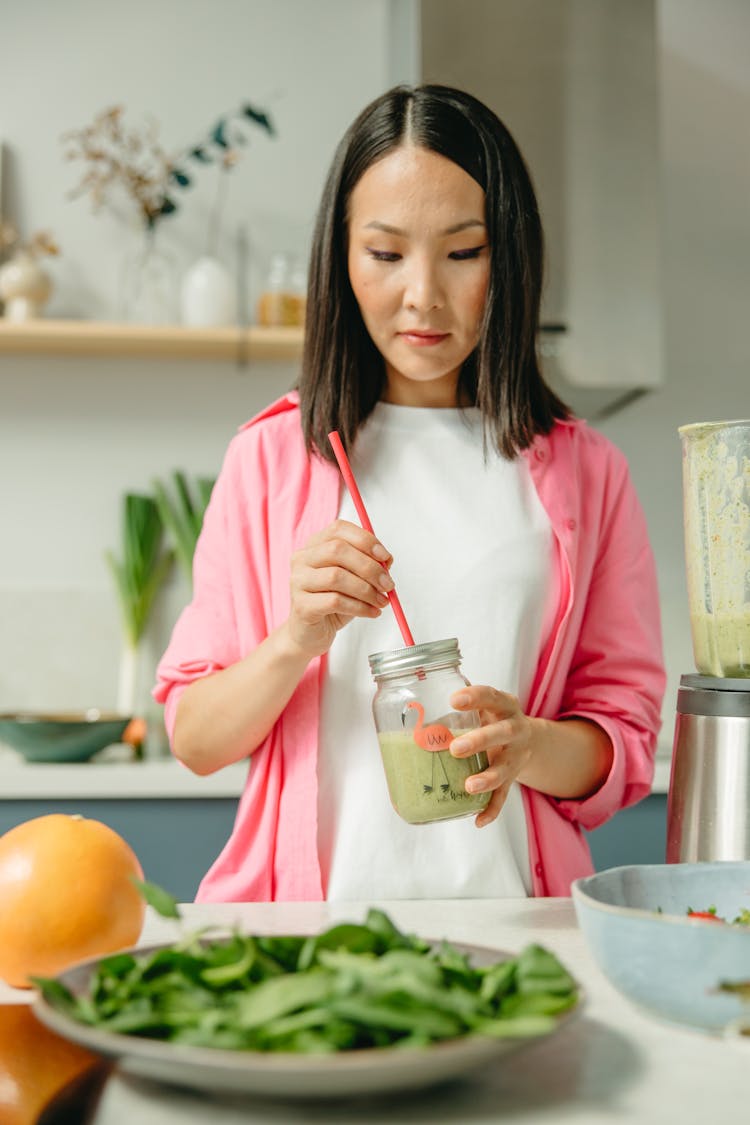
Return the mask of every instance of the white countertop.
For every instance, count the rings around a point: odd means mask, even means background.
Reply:
[[[237,797],[241,794],[247,771],[247,763],[243,762],[227,767],[211,775],[199,777],[171,758],[136,761],[110,761],[55,765],[24,762],[16,752],[0,750],[0,800],[22,799],[41,800],[49,799],[200,798],[214,798]],[[653,793],[667,793],[671,759],[660,752],[656,760]]]
[[[247,773],[248,762],[237,763],[207,776],[197,776],[171,757],[139,761],[127,760],[59,764],[27,763],[11,750],[0,754],[0,800],[28,799],[32,800],[61,799],[236,798],[241,794]]]
[[[480,944],[515,953],[532,940],[554,951],[582,983],[587,998],[581,1016],[549,1040],[538,1042],[457,1084],[384,1102],[290,1103],[263,1101],[208,1102],[196,1094],[114,1074],[110,1075],[92,1125],[206,1125],[243,1125],[313,1121],[325,1125],[367,1125],[374,1122],[479,1125],[515,1120],[527,1125],[600,1125],[607,1122],[638,1125],[702,1125],[711,1120],[743,1121],[747,1119],[750,1040],[725,1040],[688,1029],[665,1024],[639,1011],[617,993],[599,971],[576,924],[573,903],[568,899],[513,900],[380,903],[400,927],[430,937]],[[239,923],[247,932],[314,932],[336,921],[363,919],[366,908],[361,904],[265,903],[221,906],[191,905],[183,908],[188,929],[210,922]],[[177,925],[148,913],[143,942],[170,939],[178,933]],[[0,1002],[29,997],[0,986]]]

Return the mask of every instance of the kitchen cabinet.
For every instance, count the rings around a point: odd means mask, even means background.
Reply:
[[[52,813],[76,814],[105,823],[127,840],[138,856],[147,879],[165,888],[181,901],[192,901],[202,877],[219,854],[232,830],[237,803],[236,798],[194,799],[189,800],[160,798],[114,799],[30,799],[0,802],[0,834],[27,820]]]
[[[636,805],[622,810],[603,826],[587,834],[596,871],[611,867],[632,864],[659,864],[665,862],[666,838],[667,793],[653,793]]]
[[[97,819],[109,825],[126,839],[138,854],[147,879],[162,885],[183,902],[194,898],[200,880],[223,848],[232,830],[237,804],[237,796],[179,797],[117,797],[118,787],[112,786],[112,797],[30,797],[12,800],[0,799],[0,834],[26,820],[54,812],[77,814]],[[622,811],[605,825],[588,836],[596,869],[635,863],[664,863],[666,832],[666,794],[654,793],[636,806]],[[195,779],[199,784],[212,779]]]
[[[0,319],[0,355],[104,356],[167,359],[214,359],[244,363],[252,361],[283,362],[298,360],[302,353],[303,329],[295,327],[268,328],[259,326],[210,328],[188,328],[178,325],[161,326],[74,320],[39,319],[17,322]]]
[[[141,861],[147,879],[162,885],[181,900],[192,900],[201,877],[207,871],[231,834],[237,803],[247,772],[247,763],[237,763],[207,777],[198,777],[170,757],[139,762],[116,761],[57,764],[23,764],[14,754],[0,755],[0,834],[29,819],[53,813],[77,814],[102,821],[122,835],[131,845]]]

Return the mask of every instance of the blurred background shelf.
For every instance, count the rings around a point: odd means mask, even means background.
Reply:
[[[302,350],[303,329],[296,327],[258,327],[189,328],[178,325],[157,326],[95,321],[40,319],[22,322],[0,321],[0,355],[34,355],[130,357],[216,359],[241,362],[254,360],[288,362],[300,358]]]

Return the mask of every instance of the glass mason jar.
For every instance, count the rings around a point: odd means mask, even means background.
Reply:
[[[285,254],[275,254],[272,259],[268,275],[258,300],[257,317],[259,325],[267,327],[290,326],[300,326],[304,324],[307,286],[304,267],[300,261]]]
[[[396,812],[408,823],[418,824],[473,815],[486,807],[491,793],[470,794],[464,789],[467,777],[485,769],[488,763],[486,754],[482,753],[465,758],[454,758],[447,747],[455,736],[480,725],[479,715],[473,711],[456,712],[450,708],[449,697],[469,683],[460,671],[460,655],[457,639],[452,638],[371,654],[368,659],[377,688],[373,701],[373,712],[390,798]]]

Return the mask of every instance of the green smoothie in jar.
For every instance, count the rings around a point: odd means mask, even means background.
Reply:
[[[451,711],[449,697],[468,683],[460,671],[460,656],[457,639],[452,638],[374,654],[368,658],[377,689],[373,702],[373,712],[389,795],[395,811],[408,823],[419,824],[473,815],[485,809],[491,796],[489,792],[470,794],[464,788],[467,778],[488,768],[487,755],[482,753],[465,758],[454,758],[448,748],[453,738],[480,725],[478,713]]]

